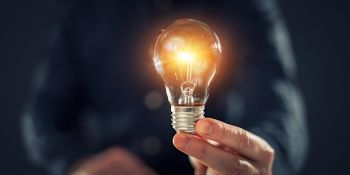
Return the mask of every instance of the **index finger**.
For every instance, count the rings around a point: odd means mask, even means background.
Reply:
[[[196,130],[198,134],[205,138],[213,140],[218,142],[226,146],[231,148],[240,154],[252,160],[259,160],[272,157],[269,155],[273,155],[273,150],[266,141],[259,137],[243,129],[214,119],[209,118],[205,118],[199,120],[196,124]]]

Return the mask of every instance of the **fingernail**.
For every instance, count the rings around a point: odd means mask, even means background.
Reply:
[[[197,132],[201,134],[208,135],[212,133],[212,126],[209,122],[200,120],[200,121],[197,122],[196,129],[197,127]]]
[[[174,145],[178,148],[183,149],[185,149],[189,141],[189,137],[185,134],[181,133],[177,133],[179,134],[176,134],[173,140]]]

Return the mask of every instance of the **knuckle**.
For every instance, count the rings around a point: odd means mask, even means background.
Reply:
[[[244,161],[240,160],[236,160],[231,167],[231,168],[228,169],[227,174],[236,175],[240,175],[244,174],[242,172],[244,165]]]
[[[265,154],[266,162],[269,163],[273,162],[273,161],[275,157],[275,150],[271,147],[270,146],[266,149]]]
[[[205,145],[201,145],[198,150],[198,158],[202,160],[207,158],[208,152],[207,146]]]
[[[238,147],[241,148],[248,148],[250,144],[250,139],[248,135],[247,131],[246,131],[243,129],[238,129],[237,134],[239,139],[238,142]]]
[[[220,132],[218,137],[220,137],[217,139],[221,140],[225,139],[227,136],[228,131],[229,133],[229,129],[227,125],[223,123],[220,123],[219,128],[220,128]]]

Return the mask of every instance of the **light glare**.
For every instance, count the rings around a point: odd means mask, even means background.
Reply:
[[[189,52],[179,52],[177,57],[182,61],[188,63],[192,62],[194,60],[195,56],[193,53]]]

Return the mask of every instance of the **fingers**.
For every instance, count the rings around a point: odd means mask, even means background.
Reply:
[[[233,175],[240,174],[256,174],[257,171],[255,169],[249,162],[238,156],[224,151],[208,143],[204,140],[196,136],[179,133],[174,136],[173,142],[176,148],[185,153],[197,159],[205,165],[217,171],[222,174],[229,174]]]
[[[214,119],[209,118],[205,118],[200,120],[196,124],[196,130],[198,134],[205,138],[213,140],[218,142],[226,146],[231,148],[240,154],[252,160],[258,160],[270,158],[272,156],[273,158],[273,150],[264,140],[257,136],[241,128],[231,125],[225,123]]]
[[[195,170],[194,174],[197,175],[206,175],[207,169],[208,168],[199,161],[197,159],[190,156],[189,155],[189,159],[191,164]]]

